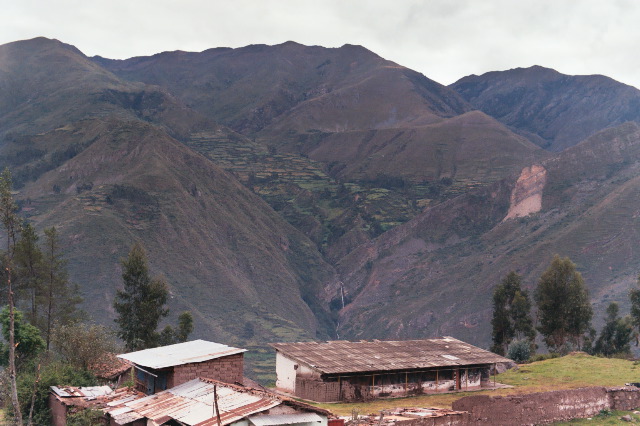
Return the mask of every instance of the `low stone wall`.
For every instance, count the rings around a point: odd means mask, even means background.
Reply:
[[[531,425],[549,423],[577,418],[591,417],[597,415],[602,409],[613,410],[630,410],[640,407],[640,388],[617,388],[591,387],[585,388],[499,397],[493,397],[485,395],[471,396],[459,399],[452,404],[453,411],[465,411],[469,414],[450,419],[455,423],[432,423],[426,419],[424,423],[406,422],[399,423],[404,426],[423,425],[429,426],[442,424],[463,425]]]

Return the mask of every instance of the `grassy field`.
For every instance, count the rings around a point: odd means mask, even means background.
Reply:
[[[342,416],[351,415],[354,410],[361,414],[378,413],[382,410],[398,407],[433,407],[450,408],[453,401],[472,394],[503,395],[521,394],[593,386],[620,386],[627,382],[640,382],[640,363],[626,360],[593,357],[585,354],[574,354],[563,357],[520,365],[517,370],[511,370],[497,376],[496,380],[500,383],[513,386],[513,388],[471,392],[453,393],[403,398],[377,400],[369,403],[333,404],[317,404]],[[621,416],[607,416],[607,420],[616,419]]]
[[[619,411],[611,411],[609,412],[604,412],[591,418],[580,419],[576,419],[566,422],[560,422],[552,424],[556,426],[577,425],[581,424],[598,425],[622,425],[629,424],[629,422],[619,419],[623,416],[629,415],[633,420],[634,424],[640,420],[640,416],[629,412]]]

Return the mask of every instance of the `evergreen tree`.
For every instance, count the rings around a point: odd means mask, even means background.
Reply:
[[[633,330],[630,317],[621,318],[618,316],[619,312],[619,308],[617,302],[611,302],[607,309],[607,317],[606,322],[594,346],[593,352],[600,355],[609,356],[620,354],[630,354],[630,342]]]
[[[640,275],[638,278],[638,286],[630,290],[629,296],[631,304],[631,321],[634,328],[634,336],[636,340],[636,345],[637,347],[639,342],[640,328]]]
[[[178,326],[175,330],[172,326],[168,325],[158,334],[158,345],[163,346],[178,343],[186,342],[193,329],[193,319],[192,314],[188,311],[184,311],[178,318]]]
[[[178,322],[178,327],[176,333],[176,339],[178,343],[186,342],[189,336],[193,330],[193,316],[188,310],[179,315]]]
[[[513,322],[514,337],[519,340],[527,340],[532,343],[535,340],[536,334],[531,314],[531,303],[529,295],[525,290],[515,292],[511,305],[511,318]]]
[[[492,338],[493,344],[490,350],[501,355],[505,355],[508,347],[514,338],[528,340],[532,345],[535,338],[535,331],[530,312],[531,308],[531,304],[528,293],[521,286],[521,277],[512,270],[494,290],[493,299]]]
[[[593,313],[589,300],[588,293],[581,275],[576,269],[576,265],[567,257],[561,259],[557,254],[541,277],[535,292],[535,298],[537,305],[540,324],[538,330],[542,335],[546,344],[552,351],[566,352],[572,348],[580,349],[585,335],[590,329],[590,324]]]
[[[32,224],[26,223],[22,228],[19,239],[16,244],[14,256],[18,290],[21,295],[21,299],[27,299],[29,308],[26,313],[27,319],[33,324],[37,323],[38,311],[38,306],[41,302],[43,286],[43,255],[38,243],[39,238]]]
[[[10,395],[16,423],[20,425],[23,423],[20,406],[17,388],[17,374],[15,362],[16,358],[15,350],[16,346],[15,335],[15,310],[14,291],[12,281],[12,277],[13,261],[16,237],[20,227],[20,223],[17,213],[18,207],[13,199],[12,190],[12,179],[9,170],[5,168],[0,177],[0,217],[7,235],[7,247],[3,257],[3,263],[7,287],[7,296],[9,316],[8,327],[8,364],[10,387]]]
[[[44,273],[42,301],[43,313],[35,322],[43,332],[45,337],[47,350],[49,350],[53,331],[56,326],[69,324],[80,319],[82,314],[78,307],[82,300],[79,294],[78,286],[70,284],[66,267],[67,262],[63,257],[61,250],[58,233],[55,227],[44,229],[45,238],[44,245],[43,268]]]
[[[131,249],[127,258],[122,261],[124,290],[118,290],[114,303],[114,307],[118,316],[115,320],[119,328],[117,334],[125,343],[126,349],[132,351],[152,347],[157,344],[159,337],[156,329],[161,319],[168,314],[168,309],[164,306],[167,300],[168,292],[166,283],[160,279],[151,279],[149,274],[146,254],[141,244],[135,243]]]

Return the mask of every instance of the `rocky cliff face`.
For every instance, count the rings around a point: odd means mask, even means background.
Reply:
[[[542,197],[547,175],[546,169],[540,165],[533,165],[523,169],[511,194],[509,211],[504,220],[520,217],[524,217],[540,211],[542,207]]]

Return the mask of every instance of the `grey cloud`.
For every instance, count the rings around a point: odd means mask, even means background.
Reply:
[[[598,0],[565,1],[549,0],[399,0],[394,2],[378,0],[327,0],[323,1],[291,0],[237,0],[233,2],[216,0],[159,0],[151,1],[110,0],[83,1],[71,0],[20,0],[7,3],[0,19],[0,43],[43,35],[75,45],[87,54],[118,58],[152,54],[167,50],[200,50],[221,46],[238,47],[255,43],[275,44],[290,40],[302,43],[335,47],[347,43],[360,44],[386,58],[414,69],[441,83],[448,84],[468,74],[539,64],[572,74],[604,74],[640,88],[640,75],[636,72],[638,63],[634,53],[638,44],[637,24],[640,20],[640,2],[633,0],[602,1]]]

